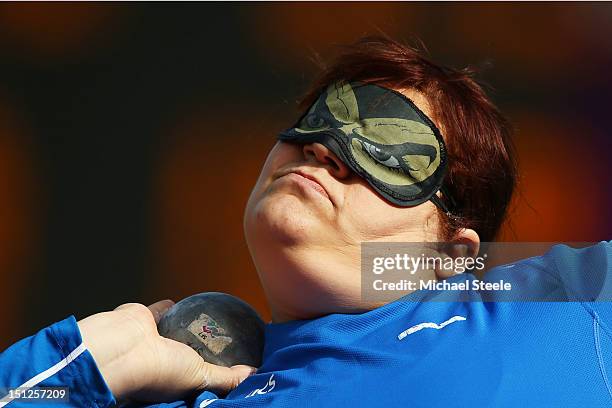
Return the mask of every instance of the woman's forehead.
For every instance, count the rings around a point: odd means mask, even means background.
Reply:
[[[406,88],[404,89],[397,89],[397,91],[401,93],[413,101],[416,106],[424,113],[430,118],[432,118],[432,109],[428,99],[423,93],[413,88]]]

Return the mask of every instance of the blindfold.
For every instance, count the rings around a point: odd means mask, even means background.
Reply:
[[[448,214],[449,208],[435,194],[441,190],[447,165],[445,144],[438,128],[411,100],[399,92],[376,85],[356,82],[338,82],[328,86],[294,126],[280,133],[277,139],[288,142],[302,144],[318,142],[324,145],[357,174],[367,181],[385,200],[400,206],[415,206],[430,200]]]

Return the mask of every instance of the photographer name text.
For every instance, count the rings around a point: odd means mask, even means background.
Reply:
[[[373,281],[373,289],[377,291],[405,291],[428,290],[451,291],[465,291],[469,290],[480,291],[512,291],[512,283],[501,280],[498,282],[487,282],[476,279],[462,282],[454,282],[430,280],[421,280],[418,282],[406,280],[405,279],[394,282],[387,282],[379,279]]]

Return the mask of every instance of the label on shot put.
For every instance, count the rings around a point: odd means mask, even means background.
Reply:
[[[202,341],[202,343],[215,355],[219,355],[232,341],[232,337],[224,336],[225,332],[225,329],[219,326],[216,321],[206,314],[202,313],[199,317],[188,326],[188,330]]]

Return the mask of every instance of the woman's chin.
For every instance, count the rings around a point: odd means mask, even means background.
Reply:
[[[319,241],[330,233],[324,229],[329,228],[329,223],[321,219],[321,215],[309,208],[297,197],[288,194],[272,199],[265,198],[256,205],[252,212],[250,221],[257,231],[255,239],[263,239],[273,245],[275,241],[280,247],[289,248],[297,245],[302,246]],[[247,219],[247,229],[249,224]]]

